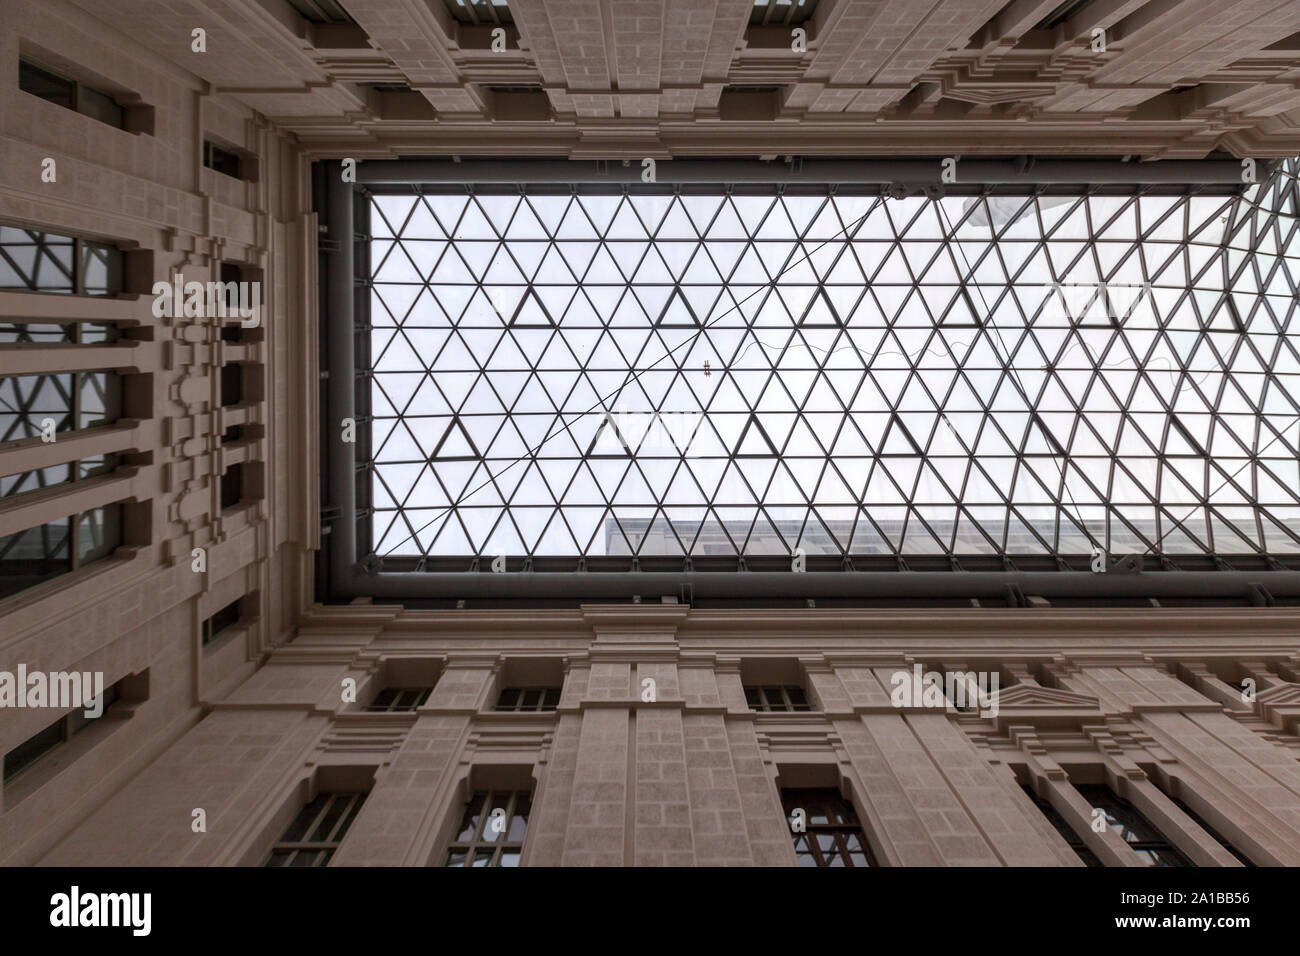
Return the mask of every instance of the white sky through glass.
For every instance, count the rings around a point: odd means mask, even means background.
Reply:
[[[374,549],[380,555],[777,554],[1087,554],[1095,544],[1111,553],[1294,553],[1300,551],[1300,325],[1295,318],[1300,259],[1293,162],[1284,176],[1247,194],[1274,216],[1228,197],[1118,196],[901,199],[835,194],[744,194],[740,188],[612,192],[409,191],[370,197]]]

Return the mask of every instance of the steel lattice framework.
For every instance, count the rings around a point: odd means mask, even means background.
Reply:
[[[895,198],[832,187],[379,187],[368,192],[371,541],[380,556],[717,555],[1033,555],[1276,555],[1300,553],[1300,322],[1296,316],[1300,253],[1295,162],[1240,196],[1114,194]]]

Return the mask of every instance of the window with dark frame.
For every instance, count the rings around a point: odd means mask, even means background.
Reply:
[[[222,407],[230,407],[240,405],[243,401],[243,365],[239,363],[232,363],[221,366],[219,383],[220,387],[220,400]]]
[[[59,106],[75,111],[111,126],[121,129],[126,129],[126,111],[110,94],[40,67],[28,60],[19,58],[19,86],[21,90]]]
[[[788,825],[795,819],[796,812],[802,810],[806,832],[792,832],[796,857],[801,867],[871,867],[878,866],[852,805],[834,788],[782,789],[782,801]]]
[[[508,687],[502,691],[495,706],[495,711],[533,712],[554,711],[558,706],[561,696],[561,688],[557,687]]]
[[[961,713],[969,713],[978,712],[980,689],[978,679],[972,680],[959,680],[955,671],[951,676],[949,672],[936,668],[936,672],[940,675],[939,688],[945,700],[956,710]],[[952,677],[952,689],[953,693],[949,696],[949,681]],[[963,670],[962,674],[971,674],[970,670]]]
[[[113,553],[122,543],[122,513],[120,503],[75,514],[0,538],[0,598],[4,598],[76,570]]]
[[[755,0],[750,17],[750,24],[756,26],[793,26],[804,23],[811,18],[817,7],[818,0]]]
[[[363,792],[322,793],[303,807],[271,849],[263,865],[267,867],[312,867],[327,866],[368,795]]]
[[[220,479],[220,507],[223,511],[237,506],[243,499],[243,463],[236,463],[227,467]]]
[[[446,9],[453,19],[462,24],[476,26],[487,26],[504,25],[513,23],[512,15],[506,0],[443,0]]]
[[[89,239],[9,225],[0,225],[0,291],[23,291],[95,296],[114,296],[124,292],[124,254],[117,246]]]
[[[1079,858],[1089,867],[1103,867],[1101,861],[1086,845],[1083,839],[1069,824],[1050,802],[1042,798],[1028,785],[1022,785],[1023,790],[1043,815],[1048,820]]]
[[[84,712],[87,708],[81,707],[64,714],[47,727],[6,753],[3,760],[3,780],[6,784],[92,724],[97,718],[87,718]],[[121,680],[105,689],[100,696],[102,703],[101,717],[107,714],[110,707],[119,697],[121,686]]]
[[[782,685],[778,686],[748,686],[744,688],[747,702],[751,710],[762,712],[808,712],[814,709],[802,688],[794,685]]]
[[[387,687],[382,689],[365,709],[368,712],[408,712],[415,711],[426,703],[432,691],[433,687]]]
[[[78,371],[78,372],[23,376],[0,376],[0,442],[40,437],[45,430],[44,419],[53,418],[56,434],[115,423],[120,414],[122,381],[116,373],[105,371]],[[0,342],[31,340],[25,336],[12,337],[6,333],[7,327],[0,323]]]
[[[310,22],[318,24],[351,24],[355,22],[337,0],[287,0],[290,4],[302,17]]]
[[[444,865],[448,867],[518,867],[521,856],[531,807],[531,792],[519,790],[489,790],[476,792],[466,804],[460,826],[448,849]]]
[[[46,420],[53,420],[56,435],[111,424],[120,417],[122,401],[122,379],[116,372],[87,370],[43,375],[0,376],[0,443],[35,438],[43,434]],[[122,542],[120,506],[115,504],[50,521],[0,538],[0,597],[5,597],[76,569],[113,552]],[[58,485],[90,479],[113,471],[119,465],[119,455],[104,454],[8,475],[0,475],[0,499]],[[27,343],[87,344],[111,341],[117,329],[97,323],[0,322],[0,345]],[[0,283],[6,269],[0,261]]]
[[[1089,803],[1092,808],[1102,810],[1112,831],[1119,835],[1147,865],[1157,867],[1189,867],[1195,865],[1133,806],[1126,800],[1116,795],[1106,785],[1078,785],[1077,789]]]
[[[236,262],[222,261],[216,273],[221,286],[219,302],[224,312],[221,321],[219,336],[222,342],[233,344],[248,344],[259,339],[260,332],[256,325],[247,327],[243,325],[246,315],[240,310],[246,307],[256,310],[262,305],[262,270],[253,266]]]
[[[216,612],[203,622],[201,634],[201,646],[206,646],[214,642],[224,631],[238,623],[240,616],[240,604],[242,599],[237,599]]]
[[[1039,30],[1052,29],[1068,21],[1079,14],[1083,9],[1091,4],[1094,0],[1063,0],[1036,24],[1034,29]]]
[[[237,315],[240,304],[238,287],[240,283],[244,281],[244,269],[237,263],[223,261],[220,265],[218,271],[218,278],[222,286],[222,295],[227,316]],[[224,325],[222,331],[224,341],[227,328],[239,328]],[[234,341],[238,340],[237,336]]]
[[[203,166],[236,179],[243,179],[243,161],[239,153],[220,146],[209,140],[205,140],[203,148]]]
[[[0,476],[0,499],[108,473],[114,470],[118,461],[117,454],[106,454],[91,458],[76,460],[14,475]]]

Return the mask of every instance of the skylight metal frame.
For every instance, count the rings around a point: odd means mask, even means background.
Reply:
[[[993,197],[1063,197],[1066,203],[1088,195],[1239,195],[1239,162],[1146,163],[966,160],[961,186],[940,184],[938,162],[811,162],[790,164],[690,161],[663,162],[659,185],[640,185],[639,170],[610,164],[539,161],[389,161],[363,164],[357,189],[328,182],[330,237],[326,259],[329,369],[357,369],[350,384],[333,376],[328,391],[329,419],[356,418],[356,448],[330,449],[329,592],[340,597],[367,595],[401,598],[570,599],[628,598],[639,595],[836,597],[920,599],[964,597],[1017,604],[1028,594],[1102,600],[1163,597],[1188,600],[1221,594],[1261,604],[1300,595],[1300,557],[1290,552],[1167,554],[1147,548],[1144,574],[1094,574],[1087,552],[1029,554],[901,554],[807,554],[801,572],[792,566],[793,541],[784,555],[738,553],[728,557],[696,554],[571,555],[525,554],[380,555],[368,549],[374,515],[370,359],[370,195],[413,188],[438,195],[474,193],[635,195],[639,192],[688,193],[728,182],[728,193],[893,196],[903,194],[984,196],[983,214],[995,219]],[[1040,429],[1047,456],[1056,458],[1076,437],[1053,435],[1035,407],[1027,430]],[[1259,190],[1279,202],[1284,216],[1297,214],[1295,182],[1283,179],[1280,188]],[[914,451],[922,447],[894,407],[881,448],[895,430]],[[1177,414],[1170,414],[1157,456],[1162,469],[1170,431],[1186,440],[1188,430]],[[1228,213],[1233,227],[1249,217],[1239,198]],[[1219,311],[1243,327],[1230,295]],[[752,410],[744,431],[756,426],[770,444],[760,417]],[[1064,479],[1057,490],[1057,520],[1066,507]],[[961,285],[962,300],[971,305],[968,273]],[[1027,436],[1015,454],[1021,462],[1029,453]],[[949,235],[939,245],[949,249],[960,244]],[[979,333],[979,317],[961,327]],[[322,436],[336,447],[339,442],[325,429]],[[1109,308],[1109,324],[1123,321]],[[474,458],[482,452],[469,437]]]

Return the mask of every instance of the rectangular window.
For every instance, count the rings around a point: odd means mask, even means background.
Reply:
[[[457,22],[470,25],[486,25],[509,24],[513,22],[506,0],[444,0],[447,11]]]
[[[358,813],[367,795],[362,792],[346,793],[322,793],[303,807],[273,847],[264,863],[268,867],[311,867],[326,866]]]
[[[124,291],[124,254],[117,247],[107,243],[49,232],[0,224],[0,291],[25,291],[97,296],[117,295]]]
[[[68,109],[76,109],[76,82],[45,70],[26,60],[19,59],[19,86],[21,90]]]
[[[201,633],[201,646],[207,646],[217,639],[225,630],[237,624],[240,618],[240,600],[236,600],[216,612],[203,622]]]
[[[227,316],[237,315],[240,304],[239,297],[239,284],[244,281],[243,269],[236,263],[228,262],[222,262],[219,267],[218,278],[222,286],[221,298],[223,302]],[[225,329],[223,326],[223,341]]]
[[[52,423],[55,434],[109,424],[118,419],[121,405],[121,380],[114,372],[78,372],[47,375],[0,377],[0,443],[43,436],[47,424]],[[0,477],[0,498],[11,496],[105,474],[117,467],[119,457],[113,453]],[[31,341],[33,335],[25,333],[10,335],[7,330],[21,326],[0,326],[0,342],[15,339]]]
[[[787,819],[791,823],[795,852],[799,865],[803,867],[865,867],[878,866],[852,805],[833,788],[782,789],[782,800]]]
[[[1053,29],[1071,19],[1092,3],[1092,0],[1064,0],[1052,10],[1035,25],[1035,29]]]
[[[23,770],[66,741],[67,718],[61,718],[7,753],[4,758],[3,779],[6,784]]]
[[[218,302],[224,313],[222,317],[222,340],[229,342],[245,342],[251,339],[243,334],[249,332],[258,327],[253,325],[244,328],[243,322],[260,314],[264,296],[264,270],[251,264],[223,261],[216,275],[221,285]]]
[[[121,506],[116,504],[70,516],[0,538],[0,598],[7,597],[91,563],[112,553],[122,542]]]
[[[1103,865],[1099,859],[1086,845],[1082,839],[1050,802],[1040,797],[1027,785],[1022,785],[1022,789],[1044,816],[1053,826],[1079,858],[1089,867],[1099,867]]]
[[[372,702],[365,708],[369,712],[410,712],[416,710],[427,702],[433,687],[391,687],[382,689]]]
[[[757,26],[792,26],[806,22],[816,10],[818,0],[755,0],[751,13],[750,24]]]
[[[220,506],[223,511],[238,505],[244,499],[243,486],[243,476],[244,470],[242,462],[227,467],[220,480]]]
[[[560,700],[561,689],[557,687],[543,688],[531,688],[511,687],[503,690],[495,707],[496,711],[512,711],[516,712],[531,711],[538,712],[555,710]]]
[[[350,24],[354,22],[337,0],[289,0],[290,5],[305,19],[315,24]]]
[[[805,712],[814,710],[801,687],[795,686],[746,686],[745,691],[746,699],[751,710],[763,712]]]
[[[1126,800],[1115,795],[1106,785],[1081,785],[1076,787],[1093,808],[1102,810],[1111,829],[1129,844],[1130,848],[1149,866],[1162,867],[1188,867],[1194,865]]]
[[[228,407],[240,404],[243,400],[243,368],[241,364],[235,363],[222,366],[220,374],[220,399],[222,407]]]
[[[0,498],[7,497],[54,486],[82,478],[93,477],[111,472],[117,465],[118,457],[112,453],[87,459],[70,462],[13,475],[0,477]]]
[[[104,123],[122,129],[126,129],[126,113],[123,107],[109,94],[42,68],[27,60],[19,59],[19,89],[62,107],[76,111]]]
[[[782,87],[769,85],[729,85],[724,88],[719,98],[717,115],[719,120],[728,121],[769,121],[775,119],[781,109]]]
[[[236,152],[217,145],[209,140],[204,140],[203,166],[238,180],[243,178],[243,162],[241,156]]]
[[[64,323],[9,321],[0,320],[0,344],[39,343],[99,344],[115,341],[119,338],[118,326],[102,323],[81,322],[77,323]]]
[[[3,759],[3,782],[7,783],[92,724],[97,718],[85,717],[85,707],[73,710],[61,716],[47,727],[8,752]],[[110,707],[119,698],[125,678],[104,690],[98,699],[102,701],[101,717],[108,713]]]
[[[963,713],[978,712],[980,687],[977,679],[974,681],[960,678],[957,671],[951,674],[936,666],[935,672],[939,674],[939,687],[945,699],[957,711]],[[962,670],[960,674],[971,674],[970,670]]]
[[[487,105],[490,116],[495,120],[518,121],[545,121],[551,117],[551,105],[549,97],[542,87],[534,85],[491,85],[484,88],[487,95]]]
[[[6,442],[39,437],[44,433],[46,419],[53,420],[55,433],[64,432],[111,424],[119,418],[121,403],[121,379],[115,372],[77,372],[60,374],[0,377],[0,441]]]
[[[448,849],[445,867],[518,867],[531,807],[531,795],[529,791],[491,790],[475,793],[466,805],[459,829]]]

